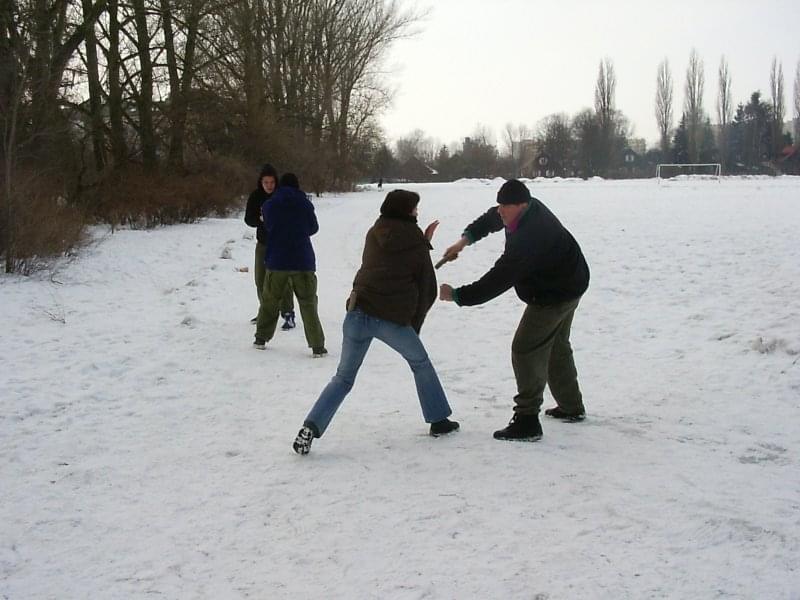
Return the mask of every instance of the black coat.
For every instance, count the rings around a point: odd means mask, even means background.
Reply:
[[[521,216],[517,229],[512,233],[506,232],[505,250],[492,268],[476,282],[456,289],[454,298],[459,305],[476,305],[484,303],[498,296],[513,286],[519,298],[527,303],[543,306],[556,304],[578,298],[587,290],[589,281],[589,269],[578,243],[548,208],[537,199],[532,198],[526,212]],[[491,233],[505,229],[497,208],[493,206],[467,227],[464,233],[472,243]]]
[[[437,292],[436,278],[430,255],[431,246],[418,226],[414,217],[393,217],[381,216],[367,233],[362,259],[362,264],[354,279],[355,306],[367,314],[402,325],[410,325],[419,333],[426,315],[436,298]]]
[[[259,242],[266,244],[267,237],[267,233],[261,220],[261,211],[263,203],[271,197],[271,194],[267,194],[264,190],[259,181],[257,187],[250,195],[247,202],[244,219],[245,222],[248,226],[256,228],[256,237]]]

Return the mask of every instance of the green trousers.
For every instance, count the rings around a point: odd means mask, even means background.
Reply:
[[[256,337],[269,341],[274,335],[280,311],[281,303],[287,291],[293,289],[298,303],[306,339],[310,348],[319,348],[324,347],[324,334],[318,314],[317,279],[315,273],[311,271],[267,271],[261,298],[261,302],[257,320]]]
[[[528,305],[517,328],[512,345],[512,362],[518,392],[514,399],[515,403],[514,412],[525,415],[538,414],[542,404],[545,385],[549,385],[550,390],[558,406],[564,411],[570,413],[584,412],[584,408],[569,338],[572,321],[579,299],[555,305],[543,307]]]
[[[266,246],[263,242],[257,242],[255,252],[254,276],[258,299],[260,305],[262,297],[262,293],[266,272],[265,260]],[[294,311],[293,292],[290,284],[281,300],[280,307],[281,314]]]

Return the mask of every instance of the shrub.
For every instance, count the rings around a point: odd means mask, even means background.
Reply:
[[[34,271],[46,267],[53,258],[67,255],[86,241],[86,219],[83,210],[68,204],[57,183],[41,175],[33,176],[29,173],[19,173],[15,180],[11,197],[4,197],[3,216],[0,220],[2,227],[2,254],[6,272],[14,272],[29,275]]]

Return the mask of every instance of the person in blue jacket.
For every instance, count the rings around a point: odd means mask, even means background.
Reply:
[[[254,347],[264,349],[266,344],[274,335],[281,307],[281,301],[289,285],[293,289],[302,319],[305,336],[314,357],[321,357],[326,354],[324,333],[318,314],[317,282],[315,253],[310,239],[319,229],[313,205],[301,188],[297,176],[292,173],[286,173],[280,178],[279,186],[269,200],[262,205],[262,216],[267,235],[265,259],[267,274],[262,294],[262,300],[257,319]]]

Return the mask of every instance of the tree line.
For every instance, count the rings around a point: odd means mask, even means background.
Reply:
[[[238,195],[254,183],[257,166],[266,161],[303,174],[308,191],[349,189],[363,174],[381,138],[378,116],[391,97],[380,71],[382,57],[393,41],[406,35],[420,15],[404,9],[394,0],[6,0],[0,4],[0,94],[3,215],[0,219],[0,241],[7,271],[29,268],[37,253],[67,248],[79,242],[82,221],[99,220],[142,227],[192,219],[238,205]],[[59,225],[47,243],[32,241],[50,221],[56,215]]]
[[[534,127],[509,123],[504,129],[500,148],[486,127],[479,125],[464,141],[448,147],[416,130],[398,140],[393,147],[384,144],[376,155],[372,171],[374,177],[412,179],[423,176],[431,180],[450,180],[461,177],[526,176],[546,175],[589,177],[652,177],[657,163],[720,163],[724,174],[755,173],[778,174],[782,168],[783,151],[800,137],[800,60],[795,69],[793,96],[794,132],[783,132],[786,115],[783,66],[774,58],[769,71],[769,92],[766,97],[756,90],[747,99],[734,106],[732,95],[732,76],[726,57],[722,56],[717,72],[717,94],[713,109],[717,121],[713,123],[704,103],[706,84],[704,63],[696,51],[692,49],[682,86],[683,106],[676,102],[676,84],[668,60],[664,59],[657,67],[654,113],[660,136],[658,147],[647,149],[643,140],[634,138],[630,121],[615,103],[617,80],[613,60],[606,58],[600,61],[594,88],[594,106],[572,116],[562,113],[548,115]],[[547,162],[544,168],[535,161],[544,156]],[[790,167],[795,172],[799,167],[795,164]]]

